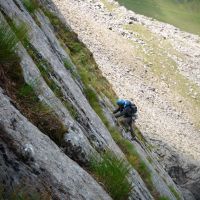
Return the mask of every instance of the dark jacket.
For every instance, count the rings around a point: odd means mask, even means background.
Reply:
[[[117,118],[123,116],[126,118],[134,116],[135,112],[134,114],[132,107],[131,109],[131,106],[126,107],[125,108],[123,107],[119,107],[115,110],[112,112],[117,115],[114,116]],[[117,113],[119,114],[116,114]]]

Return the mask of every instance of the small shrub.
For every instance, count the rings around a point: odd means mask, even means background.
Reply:
[[[34,13],[39,7],[39,5],[37,1],[38,0],[22,0],[22,2],[23,4],[30,13]]]
[[[18,59],[18,57],[16,53],[15,53],[17,42],[18,44],[18,40],[14,33],[12,31],[5,23],[1,22],[0,23],[0,64],[5,64],[17,61]]]
[[[132,143],[129,141],[123,138],[117,128],[113,127],[108,127],[109,130],[112,136],[115,141],[119,146],[125,155],[130,164],[135,168],[142,178],[152,195],[155,199],[158,199],[160,196],[156,190],[152,182],[151,175],[151,174],[148,169],[148,168],[144,162],[136,151]]]
[[[105,188],[110,194],[113,199],[118,200],[123,200],[128,199],[128,197],[131,191],[132,187],[127,178],[128,175],[130,170],[130,166],[122,159],[119,159],[115,156],[110,153],[106,153],[103,155],[101,160],[97,160],[96,158],[92,158],[90,168],[91,171],[95,176],[99,182],[103,183],[103,184]]]
[[[9,25],[3,22],[0,22],[0,64],[12,63],[13,62],[19,61],[19,59],[16,53],[16,50],[17,44],[20,40],[23,44],[24,42],[24,41],[28,39],[28,34],[27,36],[28,31],[28,27],[24,24],[26,23],[21,22],[17,24],[15,23],[10,19],[6,16],[5,17]]]
[[[76,79],[80,79],[80,78],[76,70],[74,69],[72,64],[69,60],[65,59],[66,60],[63,60],[64,65],[66,69],[70,71],[71,75]]]
[[[70,114],[73,118],[73,119],[78,120],[79,118],[79,114],[75,107],[74,107],[70,101],[66,100],[64,100],[63,103],[69,112]]]
[[[28,41],[29,38],[28,37],[29,28],[25,23],[20,21],[18,24],[14,22],[8,18],[7,19],[8,23],[9,23],[12,30],[15,34],[19,41],[23,43],[23,44],[27,41]]]

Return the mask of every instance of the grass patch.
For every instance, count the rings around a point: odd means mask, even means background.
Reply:
[[[18,42],[24,42],[28,37],[28,28],[24,23],[20,22],[18,25],[16,24],[11,20],[2,12],[2,13],[7,20],[7,23],[2,21],[0,21],[0,64],[6,64],[14,62],[19,62],[19,58],[16,52]]]
[[[151,174],[148,169],[146,165],[139,155],[136,151],[132,143],[128,140],[124,139],[116,128],[109,128],[109,130],[112,136],[115,141],[119,146],[125,155],[130,164],[135,168],[142,178],[152,195],[155,199],[159,199],[160,197],[159,193],[156,190],[152,182],[151,178]]]
[[[8,26],[8,25],[1,21],[0,22],[0,64],[5,64],[14,62],[19,60],[19,59],[15,51],[16,51],[16,47],[19,40],[18,39],[16,36]]]
[[[118,7],[114,4],[112,3],[111,3],[106,0],[101,0],[101,1],[107,9],[110,13],[111,12]]]
[[[91,172],[93,173],[98,181],[102,183],[104,187],[114,200],[123,200],[128,199],[130,193],[132,188],[131,184],[128,182],[127,177],[128,176],[130,171],[130,167],[124,160],[116,158],[117,157],[109,153],[106,153],[102,155],[101,160],[97,160],[95,157],[91,159],[90,168]]]
[[[181,197],[180,196],[173,186],[169,186],[170,191],[173,193],[177,200],[181,200]]]
[[[37,10],[39,9],[39,4],[37,0],[22,0],[23,5],[24,5],[28,12],[30,12],[32,14]]]

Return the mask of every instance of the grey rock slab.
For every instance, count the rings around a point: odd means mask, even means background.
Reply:
[[[149,191],[146,187],[140,176],[136,170],[134,169],[133,168],[130,172],[129,178],[130,182],[134,183],[132,184],[133,188],[133,191],[130,197],[129,196],[129,200],[137,200],[141,199],[148,200],[152,200],[154,199]]]
[[[6,135],[11,141],[14,141],[21,150],[26,144],[30,144],[32,146],[34,153],[34,163],[48,172],[54,181],[54,187],[55,183],[62,184],[62,190],[69,196],[64,198],[61,191],[60,193],[61,199],[66,199],[66,198],[75,200],[80,199],[86,199],[91,200],[98,199],[100,200],[105,199],[109,200],[111,199],[108,194],[104,191],[92,177],[85,171],[69,158],[59,149],[55,143],[50,140],[50,138],[45,135],[38,130],[38,128],[31,124],[9,101],[7,97],[2,94],[2,91],[0,91],[0,123],[4,128]],[[30,163],[30,169],[32,166]]]
[[[67,62],[67,66],[68,64],[70,67],[70,71],[76,74],[76,79],[74,76],[74,81],[78,84],[82,91],[83,89],[83,85],[81,81],[80,82],[80,77],[77,72],[76,66],[73,63],[70,57],[62,47],[60,44],[59,40],[57,39],[55,34],[54,29],[49,20],[44,14],[41,10],[40,10],[35,13],[35,14],[40,24],[40,27],[43,32],[48,39],[51,46],[53,48],[55,53],[63,64],[65,64],[62,62]]]
[[[163,170],[159,164],[153,157],[149,151],[143,146],[141,148],[141,144],[138,144],[138,142],[131,142],[133,143],[136,150],[139,155],[144,162],[148,169],[150,174],[151,174],[151,178],[153,185],[162,197],[163,196],[167,197],[171,200],[176,200],[176,198],[170,189],[169,186],[173,187],[175,191],[179,194],[181,200],[183,197],[181,193],[177,187],[167,173]],[[150,159],[151,161],[147,160]]]
[[[196,199],[192,193],[188,190],[184,188],[180,188],[181,191],[183,195],[185,200],[195,200]]]
[[[90,162],[91,156],[94,156],[98,154],[89,144],[89,142],[87,138],[80,132],[75,129],[71,129],[65,134],[64,139],[64,150],[69,157],[76,161],[80,164],[86,166]]]
[[[102,99],[98,94],[98,96],[100,104],[101,107],[103,111],[105,116],[109,123],[112,127],[116,126],[116,120],[113,114],[111,113],[113,112],[115,108],[114,107],[108,98],[104,95]]]

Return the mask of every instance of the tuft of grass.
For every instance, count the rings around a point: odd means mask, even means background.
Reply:
[[[0,64],[2,64],[11,63],[19,60],[19,59],[15,51],[16,51],[16,48],[18,41],[17,37],[15,35],[9,27],[4,22],[0,22]]]
[[[19,58],[16,52],[18,41],[23,42],[28,39],[28,34],[27,36],[28,31],[28,27],[22,22],[20,22],[17,24],[15,23],[6,16],[5,17],[7,20],[8,24],[5,24],[7,23],[1,21],[0,24],[0,64],[3,64],[15,62],[19,61]]]
[[[123,200],[128,199],[129,195],[131,191],[132,187],[127,178],[128,175],[130,171],[130,167],[123,159],[119,159],[115,156],[110,153],[106,152],[108,153],[103,154],[100,160],[97,160],[94,156],[92,159],[90,164],[90,168],[91,172],[95,175],[96,179],[103,184],[105,188],[109,193],[114,200]]]
[[[38,9],[39,9],[39,4],[37,0],[22,0],[22,2],[26,9],[32,14],[33,13]]]
[[[77,72],[72,65],[72,64],[69,60],[65,59],[66,60],[63,60],[64,65],[66,69],[70,71],[71,75],[76,79],[80,79],[80,78]]]
[[[171,184],[169,187],[169,188],[172,193],[173,193],[177,200],[181,200],[181,198],[177,191],[175,189]]]
[[[136,151],[133,145],[130,141],[123,138],[117,128],[113,127],[110,127],[108,128],[112,136],[115,141],[119,146],[125,155],[130,164],[135,168],[142,178],[146,185],[149,190],[154,198],[157,199],[161,196],[159,194],[156,190],[152,182],[150,170],[149,172],[148,168],[145,163],[140,157],[138,153]]]
[[[29,39],[28,33],[30,28],[23,22],[22,21],[18,23],[18,24],[12,21],[7,18],[8,22],[9,23],[12,30],[15,34],[18,39],[22,44],[26,44],[26,43]]]

